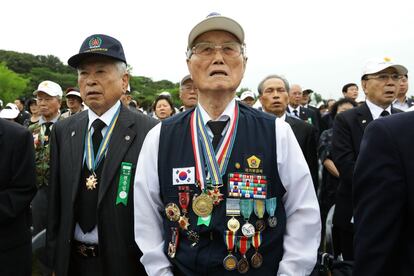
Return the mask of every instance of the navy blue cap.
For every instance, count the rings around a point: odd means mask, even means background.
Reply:
[[[97,55],[110,57],[124,62],[126,63],[126,59],[124,53],[122,45],[118,40],[112,37],[102,34],[95,34],[86,38],[82,44],[80,48],[79,53],[69,58],[68,63],[71,67],[77,68],[84,59],[88,57]]]

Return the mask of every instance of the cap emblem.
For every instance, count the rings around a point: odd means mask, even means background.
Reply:
[[[102,39],[100,37],[96,36],[97,37],[92,37],[89,41],[89,48],[91,49],[98,48],[100,47],[102,43]]]

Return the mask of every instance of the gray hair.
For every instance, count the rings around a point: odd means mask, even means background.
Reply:
[[[117,70],[121,76],[126,73],[128,73],[128,71],[126,63],[122,61],[118,60],[114,60],[114,63],[117,68]],[[78,74],[79,76],[80,70],[79,66],[77,69]]]
[[[263,86],[264,82],[265,82],[270,79],[279,79],[283,81],[285,86],[286,91],[289,91],[290,89],[289,83],[285,77],[280,75],[274,74],[273,75],[269,75],[262,80],[259,84],[257,89],[258,89],[259,96],[260,95],[262,95],[263,91]]]

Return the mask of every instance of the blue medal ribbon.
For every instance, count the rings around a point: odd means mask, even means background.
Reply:
[[[277,198],[275,197],[267,199],[266,200],[266,204],[265,202],[266,207],[266,211],[267,211],[270,217],[273,217],[275,213],[277,206]]]

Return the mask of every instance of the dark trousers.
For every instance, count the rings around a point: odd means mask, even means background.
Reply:
[[[68,276],[99,276],[103,275],[102,272],[102,266],[101,261],[99,256],[97,257],[85,257],[78,254],[75,247],[72,247],[71,252],[69,270]]]
[[[29,242],[24,244],[17,247],[5,250],[0,252],[0,276],[30,276],[32,272],[32,263],[31,246],[31,242]]]
[[[33,232],[32,234],[33,236],[45,229],[47,225],[47,210],[48,200],[47,195],[48,191],[48,187],[44,186],[43,186],[38,189],[38,190],[35,196],[32,201],[31,206],[32,204],[32,212]]]
[[[334,247],[335,257],[336,257],[340,254],[342,254],[342,256],[345,261],[353,261],[354,257],[353,256],[353,240],[354,234],[351,230],[336,226],[334,226],[333,229],[333,237]]]

